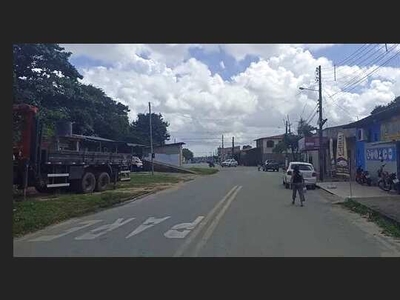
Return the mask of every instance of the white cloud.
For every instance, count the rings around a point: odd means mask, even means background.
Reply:
[[[332,70],[332,62],[323,57],[316,59],[309,50],[323,45],[260,45],[231,44],[225,45],[180,45],[68,45],[67,49],[78,55],[84,55],[111,63],[112,67],[94,67],[83,70],[84,82],[100,87],[110,96],[130,106],[130,120],[134,119],[136,115],[147,111],[148,102],[152,102],[154,112],[161,112],[165,119],[171,124],[169,129],[173,138],[186,142],[196,155],[216,149],[221,143],[221,135],[225,134],[225,143],[230,143],[230,138],[234,135],[236,144],[251,144],[256,137],[283,133],[282,119],[289,114],[294,128],[300,116],[306,118],[312,114],[318,96],[316,92],[299,91],[298,87],[302,86],[315,88],[315,67],[322,65],[323,70]],[[337,69],[338,81],[323,77],[324,105],[324,113],[330,126],[346,123],[356,118],[368,115],[375,105],[388,103],[400,94],[400,69],[383,67],[371,77],[372,81],[366,81],[359,93],[339,93],[332,98],[328,96],[337,93],[355,75],[371,71],[371,67],[365,68],[342,66]],[[231,81],[224,81],[218,73],[213,75],[207,65],[189,56],[189,47],[201,47],[208,53],[228,52],[239,61],[249,55],[254,55],[260,57],[259,61],[253,63],[243,72],[232,77]],[[220,61],[220,67],[225,68],[224,62]],[[314,117],[313,126],[317,122]]]

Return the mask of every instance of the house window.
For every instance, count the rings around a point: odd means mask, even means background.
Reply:
[[[274,141],[270,140],[268,141],[267,142],[267,148],[273,148],[274,146]]]
[[[361,140],[362,138],[362,129],[359,129],[358,132],[358,140]]]
[[[374,140],[375,142],[378,141],[378,137],[376,131],[374,134]]]

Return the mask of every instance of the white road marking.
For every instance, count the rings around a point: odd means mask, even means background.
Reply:
[[[202,229],[212,218],[219,208],[229,197],[237,188],[239,186],[234,186],[220,201],[210,212],[206,217],[193,232],[185,242],[180,246],[176,252],[175,251],[174,257],[178,257],[183,255],[195,239]]]
[[[191,223],[183,223],[175,225],[169,230],[168,231],[164,233],[164,236],[168,238],[185,238],[190,232],[193,229],[199,224],[204,217],[205,216],[198,216],[195,221]],[[183,230],[184,231],[180,231],[178,230]]]
[[[37,238],[28,241],[34,242],[45,241],[51,241],[53,240],[69,234],[77,231],[95,224],[99,222],[101,222],[101,220],[89,220],[87,221],[81,222],[78,224],[83,224],[83,226],[75,227],[69,229],[64,232],[64,233],[56,235],[47,235],[41,236]]]
[[[107,233],[116,229],[126,224],[136,218],[130,218],[124,221],[123,222],[123,218],[118,218],[115,222],[111,224],[107,224],[103,225],[84,234],[80,236],[75,238],[75,240],[92,240]],[[95,233],[98,232],[100,233]]]
[[[197,257],[199,253],[201,249],[202,249],[209,239],[220,221],[228,208],[233,201],[240,190],[241,190],[242,186],[239,186],[227,201],[226,203],[216,216],[212,221],[210,225],[205,232],[203,237],[196,246],[193,255]]]
[[[153,226],[162,222],[170,218],[170,216],[168,216],[166,217],[157,219],[157,218],[152,217],[148,218],[145,222],[138,227],[131,233],[125,238],[129,238],[144,231],[149,228],[153,227]]]

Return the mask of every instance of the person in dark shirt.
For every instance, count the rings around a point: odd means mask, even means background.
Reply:
[[[292,204],[295,204],[295,202],[297,191],[298,191],[300,199],[301,206],[303,206],[303,203],[305,200],[303,189],[304,187],[304,179],[301,173],[300,174],[299,166],[297,165],[295,165],[293,169],[293,174],[291,178],[291,184],[293,192],[292,195]]]

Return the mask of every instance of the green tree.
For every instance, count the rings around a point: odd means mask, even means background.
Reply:
[[[57,44],[15,44],[13,48],[13,103],[25,103],[37,106],[39,110],[39,116],[45,124],[45,135],[53,135],[56,121],[65,120],[74,122],[74,133],[86,135],[96,135],[111,139],[125,140],[129,132],[128,107],[111,99],[102,90],[91,85],[86,85],[79,82],[83,77],[69,61],[70,54]]]
[[[398,96],[392,101],[386,105],[379,105],[375,106],[375,107],[371,112],[371,114],[375,114],[380,112],[386,109],[396,106],[400,104],[400,96]]]
[[[273,149],[274,154],[275,153],[282,153],[290,150],[294,160],[295,156],[298,152],[298,141],[302,138],[298,135],[294,135],[293,133],[289,133],[284,136],[283,140],[276,145]]]
[[[130,125],[130,129],[129,138],[132,142],[140,143],[146,145],[150,145],[149,122],[149,113],[146,114],[140,113],[135,121]],[[154,145],[164,145],[165,141],[169,141],[170,135],[167,129],[169,125],[168,121],[164,121],[163,116],[159,114],[152,113],[151,117],[152,123],[152,136]]]
[[[194,156],[193,153],[193,152],[186,148],[183,148],[182,150],[182,154],[186,161],[191,160],[192,160]]]
[[[314,132],[317,128],[307,123],[305,119],[300,118],[298,125],[297,132],[300,137],[311,137],[313,134],[313,130]]]

